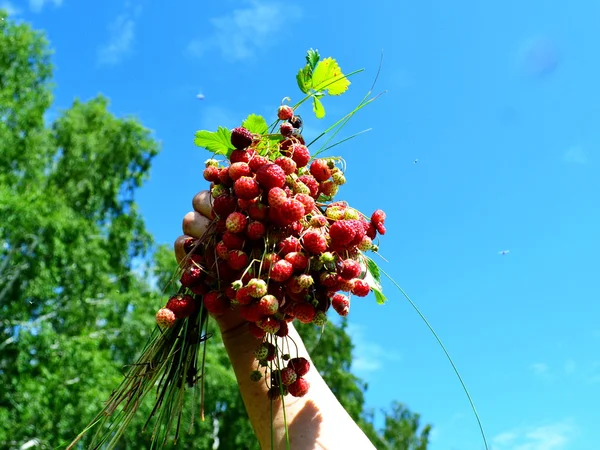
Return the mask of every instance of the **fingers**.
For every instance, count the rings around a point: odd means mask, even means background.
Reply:
[[[210,192],[205,190],[198,193],[193,199],[192,203],[194,210],[198,212],[204,216],[208,218],[214,218],[212,207],[212,198]]]
[[[182,228],[184,234],[197,238],[201,238],[207,230],[211,222],[211,220],[197,211],[193,211],[188,213],[184,216]]]
[[[182,235],[177,238],[174,244],[174,248],[176,259],[179,265],[183,260],[184,260],[186,256],[186,252],[184,248],[184,243],[185,245],[186,240],[191,238],[191,236],[186,235]]]

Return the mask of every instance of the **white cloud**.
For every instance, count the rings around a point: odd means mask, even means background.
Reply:
[[[566,162],[580,164],[585,164],[587,161],[587,157],[585,152],[581,146],[573,146],[566,151],[564,155],[564,159]]]
[[[279,42],[278,33],[284,29],[291,26],[291,22],[298,19],[303,15],[297,6],[280,2],[251,0],[249,7],[236,9],[227,15],[211,19],[212,29],[212,34],[207,37],[194,39],[189,44],[187,50],[192,56],[200,57],[210,50],[218,50],[224,59],[230,61],[243,60],[253,57],[256,50],[267,46],[275,42]]]
[[[380,370],[386,361],[396,361],[400,359],[400,355],[390,349],[385,349],[378,344],[368,340],[364,327],[352,324],[348,324],[347,333],[351,336],[354,347],[352,365],[353,372],[359,375],[362,375]]]
[[[564,450],[569,442],[575,437],[576,431],[575,425],[569,420],[565,420],[560,422],[532,427],[514,429],[499,434],[492,438],[492,442],[495,450]]]
[[[98,54],[97,58],[99,64],[108,65],[115,65],[122,61],[126,56],[130,54],[135,37],[135,27],[136,23],[135,19],[139,16],[141,10],[138,6],[133,13],[127,12],[120,15],[112,22],[108,25],[109,37],[109,41],[98,49]],[[126,3],[126,8],[130,5]]]
[[[6,11],[7,15],[10,16],[16,16],[20,14],[21,10],[8,1],[3,1],[1,2],[0,3],[0,10],[2,10]]]
[[[37,13],[41,12],[46,4],[52,4],[56,7],[60,7],[62,5],[63,1],[64,0],[29,0],[29,5],[32,12]]]

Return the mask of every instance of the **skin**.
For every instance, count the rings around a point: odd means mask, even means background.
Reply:
[[[254,351],[260,341],[249,332],[245,322],[239,315],[236,309],[232,310],[215,318],[222,334],[224,345],[229,356],[251,424],[262,449],[272,449],[283,450],[287,448],[285,422],[287,418],[290,448],[296,450],[345,450],[352,448],[369,450],[375,448],[338,401],[312,363],[301,338],[291,323],[289,325],[289,336],[298,347],[298,355],[306,357],[311,363],[311,369],[304,377],[310,384],[310,389],[304,397],[296,398],[289,395],[284,398],[285,405],[285,420],[282,400],[273,400],[273,410],[267,396],[267,388],[264,382],[251,382],[249,375],[255,368]],[[199,238],[206,232],[212,217],[211,199],[209,191],[203,191],[195,196],[192,203],[194,210],[185,215],[183,221],[183,234],[175,242],[175,253],[179,264],[185,257],[183,243],[188,236]]]

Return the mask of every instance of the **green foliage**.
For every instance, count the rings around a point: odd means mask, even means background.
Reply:
[[[197,146],[205,148],[214,153],[228,156],[233,149],[231,142],[231,131],[224,127],[219,126],[217,132],[212,132],[205,130],[201,130],[196,132],[194,143]]]
[[[177,267],[171,247],[158,246],[150,257],[153,242],[137,210],[134,194],[147,178],[153,157],[158,153],[158,146],[151,133],[133,118],[118,118],[108,111],[108,100],[100,96],[87,102],[77,100],[48,127],[43,118],[52,102],[50,51],[42,34],[5,19],[0,24],[0,387],[0,448],[15,449],[35,439],[38,449],[62,448],[87,426],[122,380],[127,365],[135,361],[155,329],[154,316],[176,285],[170,282]],[[221,449],[258,448],[250,427],[230,364],[218,333],[214,333],[206,347],[205,418],[195,417],[192,433],[188,433],[189,421],[184,422],[178,448],[210,449],[217,438]],[[328,325],[322,335],[316,327],[302,326],[302,331],[316,364],[344,406],[373,438],[392,445],[415,428],[401,426],[405,417],[395,409],[383,433],[376,432],[363,410],[365,383],[351,373],[352,343],[344,321],[340,327]],[[152,435],[144,426],[155,399],[148,396],[118,445],[122,450],[150,448]],[[210,147],[211,151],[227,153],[231,148],[228,131],[222,128],[215,134],[196,136],[198,145]],[[148,273],[138,273],[131,268],[133,259],[151,262]],[[199,405],[198,397],[186,399],[188,406]],[[257,115],[251,127],[263,127]],[[313,71],[319,58],[311,56]]]
[[[252,133],[262,134],[266,134],[268,131],[268,125],[266,121],[261,115],[251,114],[243,121],[242,126]]]

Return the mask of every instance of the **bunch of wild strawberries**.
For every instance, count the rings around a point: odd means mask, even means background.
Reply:
[[[184,245],[188,254],[181,278],[182,289],[157,314],[157,321],[161,327],[170,327],[179,319],[187,318],[202,306],[213,315],[223,314],[236,305],[251,334],[262,341],[255,352],[258,368],[249,375],[255,382],[263,378],[263,370],[270,369],[269,397],[273,399],[283,395],[304,396],[310,386],[303,377],[311,367],[304,357],[289,357],[288,323],[295,319],[322,327],[327,322],[326,313],[331,306],[341,316],[348,315],[351,295],[366,297],[371,289],[366,279],[367,269],[363,252],[377,249],[373,242],[377,234],[385,234],[385,213],[377,209],[369,219],[345,202],[332,200],[339,188],[346,181],[337,158],[312,159],[300,131],[301,120],[290,106],[284,105],[277,112],[281,122],[278,135],[256,135],[241,126],[232,130],[231,142],[235,149],[224,164],[212,159],[206,162],[204,178],[210,182],[215,218],[211,228],[201,240],[189,238]]]

